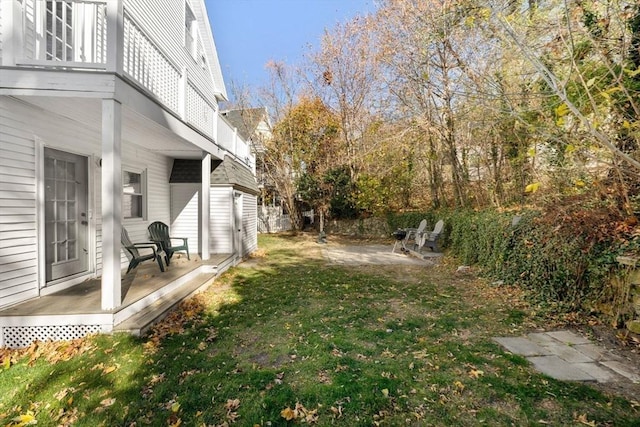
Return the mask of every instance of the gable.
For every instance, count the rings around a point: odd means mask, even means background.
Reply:
[[[239,135],[243,140],[248,141],[254,138],[261,124],[266,121],[266,109],[262,107],[260,108],[254,108],[242,109],[228,110],[221,113],[228,121],[231,125],[237,129]]]
[[[213,35],[204,0],[191,0],[191,5],[196,16],[200,30],[203,44],[204,53],[206,57],[209,70],[215,87],[215,91],[218,97],[222,100],[227,100],[228,98],[223,79],[222,73]]]

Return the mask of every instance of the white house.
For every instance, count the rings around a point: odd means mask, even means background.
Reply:
[[[255,245],[254,199],[244,197],[255,175],[255,160],[248,146],[219,115],[218,102],[227,98],[204,0],[0,0],[0,346],[22,344],[31,339],[70,338],[89,332],[108,332],[202,273],[212,274],[235,263]],[[136,283],[123,285],[123,275],[128,263],[121,247],[121,229],[125,227],[133,241],[147,241],[147,226],[155,220],[171,225],[171,234],[188,236],[196,268],[167,282],[166,288],[147,291],[134,301],[126,301]],[[38,310],[28,303],[63,293],[91,281],[99,291],[99,308],[82,312],[72,300],[56,312]],[[176,189],[170,178],[186,162],[197,169],[196,201]],[[242,183],[212,181],[212,174],[223,165],[241,169]],[[229,212],[227,224],[221,226],[216,213],[221,204]],[[216,188],[225,183],[228,199],[220,203]],[[237,241],[238,224],[246,224],[243,230],[246,247]]]

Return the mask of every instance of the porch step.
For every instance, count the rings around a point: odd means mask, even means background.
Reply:
[[[135,336],[141,336],[147,333],[152,326],[160,321],[177,305],[185,299],[210,285],[215,280],[216,276],[209,273],[203,273],[181,286],[177,289],[161,297],[152,304],[113,327],[113,332],[126,332]]]

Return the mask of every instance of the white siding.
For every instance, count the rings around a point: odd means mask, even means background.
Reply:
[[[37,272],[37,258],[38,248],[37,244],[36,197],[36,153],[34,135],[26,130],[29,117],[16,115],[6,97],[0,97],[0,167],[0,241],[0,307],[38,295]]]
[[[232,189],[229,185],[219,187],[211,187],[210,202],[210,249],[211,253],[225,253],[229,254],[233,252],[232,231]]]
[[[0,199],[0,307],[16,292],[26,292],[30,295],[37,295],[37,250],[35,137],[49,147],[88,156],[91,188],[89,196],[89,208],[92,215],[94,235],[89,237],[95,244],[95,257],[92,263],[97,274],[101,274],[102,259],[101,242],[101,171],[97,162],[101,155],[101,137],[98,131],[78,122],[7,97],[0,97],[0,104]],[[123,168],[144,172],[146,176],[147,219],[125,220],[122,225],[127,228],[133,242],[148,241],[147,227],[149,223],[158,220],[170,224],[170,195],[168,182],[172,164],[172,158],[148,151],[123,138],[122,159]],[[124,268],[129,264],[123,251],[121,260]]]
[[[243,244],[243,250],[242,257],[256,250],[258,246],[257,245],[257,196],[245,193],[243,196],[243,228],[242,226],[243,232],[242,238]]]
[[[199,243],[198,239],[199,221],[199,184],[171,184],[171,222],[170,227],[171,235],[178,237],[188,237],[189,252],[192,254],[199,253]]]
[[[2,42],[3,44],[3,29],[2,24],[3,18],[2,20],[3,12],[3,3],[4,2],[0,1],[0,64],[2,64],[2,55],[3,47]],[[4,8],[4,13],[7,13],[7,5],[5,5]]]
[[[147,215],[146,219],[129,219],[123,220],[123,225],[127,230],[132,242],[145,242],[149,241],[147,228],[150,223],[156,221],[160,221],[170,225],[170,194],[168,181],[172,164],[172,159],[147,151],[127,141],[123,141],[122,158],[122,168],[136,172],[144,172],[146,176],[146,197]],[[96,259],[98,274],[101,273],[102,263],[101,240],[101,212],[100,197],[96,197],[96,230],[98,242]],[[95,187],[96,195],[100,195],[101,187],[100,170],[98,170]],[[121,252],[121,260],[124,269],[129,264],[124,252]]]

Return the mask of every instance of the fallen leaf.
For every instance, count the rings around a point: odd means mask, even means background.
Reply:
[[[484,373],[482,370],[472,369],[468,373],[470,377],[476,379],[484,375]]]
[[[13,419],[14,422],[18,423],[17,426],[22,426],[33,425],[37,424],[37,421],[31,411],[29,411],[25,414],[22,414],[14,418]]]
[[[285,420],[290,421],[294,419],[295,419],[296,416],[293,410],[289,407],[287,407],[281,411],[281,415]]]
[[[117,370],[118,366],[108,366],[103,369],[103,374],[108,374]]]
[[[382,389],[382,393],[386,399],[387,397],[388,399],[389,394],[389,390],[385,388],[386,389]]]
[[[99,403],[104,407],[108,407],[111,406],[115,403],[116,399],[114,398],[108,398],[103,400]]]
[[[177,413],[178,412],[180,408],[180,404],[178,402],[174,402],[171,407],[171,411],[175,413]]]
[[[595,427],[596,425],[595,421],[588,421],[587,416],[586,414],[576,415],[575,421],[576,421],[584,425],[592,427]]]
[[[240,405],[240,400],[238,399],[228,399],[225,405],[225,409],[228,411],[230,411],[238,409]]]

